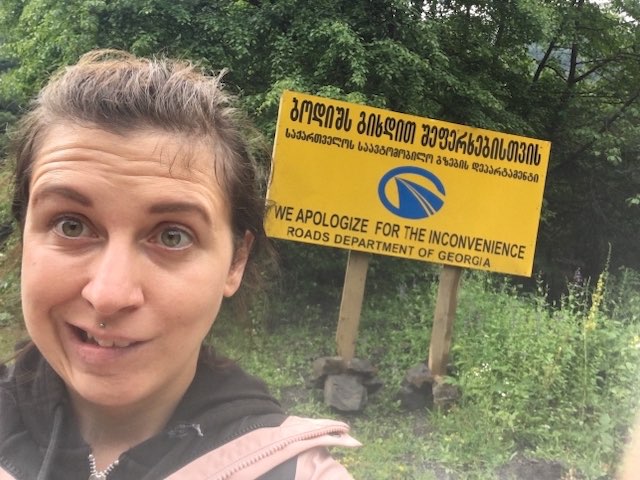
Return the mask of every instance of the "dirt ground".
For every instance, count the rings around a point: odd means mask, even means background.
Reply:
[[[584,476],[560,462],[531,458],[518,454],[503,466],[497,469],[495,479],[500,480],[583,480]],[[281,392],[281,402],[286,411],[298,402],[308,400],[311,391],[305,387],[295,386],[285,388]],[[436,462],[426,461],[419,470],[427,474],[432,474],[438,480],[465,480],[464,476],[448,473],[445,467]],[[425,425],[416,425],[416,435],[420,436],[422,429],[429,428]],[[598,480],[612,480],[606,476]]]

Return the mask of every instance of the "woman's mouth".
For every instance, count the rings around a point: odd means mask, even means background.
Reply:
[[[105,348],[126,348],[138,342],[125,341],[103,337],[103,338],[93,336],[92,334],[78,327],[73,327],[76,333],[80,340],[84,343],[96,345]]]

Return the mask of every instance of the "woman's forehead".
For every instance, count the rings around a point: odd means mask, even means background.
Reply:
[[[227,215],[229,210],[227,196],[217,180],[212,151],[202,142],[189,142],[178,136],[155,131],[133,132],[127,136],[97,129],[84,128],[55,128],[45,138],[34,162],[30,185],[30,204],[33,208],[43,200],[54,198],[85,198],[84,205],[95,207],[106,200],[122,206],[123,199],[127,199],[128,207],[133,209],[145,207],[158,210],[159,205],[170,205],[177,211],[175,205],[195,205],[210,218]]]
[[[219,181],[213,150],[205,142],[179,135],[151,130],[136,131],[123,135],[100,129],[71,126],[55,126],[43,139],[41,147],[35,157],[30,178],[30,203],[40,197],[42,189],[68,187],[82,190],[88,195],[104,197],[110,195],[110,191],[126,192],[135,191],[144,196],[145,203],[166,195],[186,197],[194,194],[209,204],[208,208],[229,210],[229,200],[223,180]]]
[[[117,133],[97,127],[87,127],[64,123],[53,126],[42,138],[34,160],[34,170],[45,164],[52,166],[58,162],[81,161],[86,169],[90,164],[118,167],[123,169],[148,170],[152,174],[164,173],[179,178],[187,178],[204,175],[211,181],[216,177],[216,154],[211,142],[196,136],[147,128],[133,130],[129,132]]]

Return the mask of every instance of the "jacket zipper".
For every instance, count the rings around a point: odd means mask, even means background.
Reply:
[[[212,479],[215,480],[225,480],[229,478],[233,475],[264,459],[274,454],[290,445],[300,441],[309,440],[327,435],[340,435],[348,433],[348,428],[337,425],[319,428],[320,429],[295,435],[280,441],[270,447],[263,449],[253,455],[249,458],[236,465],[229,467]]]

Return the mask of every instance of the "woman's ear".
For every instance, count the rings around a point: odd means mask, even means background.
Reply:
[[[250,231],[246,231],[243,238],[235,248],[234,256],[228,273],[223,293],[225,297],[229,297],[233,296],[240,286],[254,240],[254,236]]]

